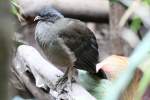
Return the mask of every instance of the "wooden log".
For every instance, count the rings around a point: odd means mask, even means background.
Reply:
[[[34,77],[36,82],[36,86],[39,87],[43,87],[48,86],[50,89],[50,94],[55,97],[55,98],[60,99],[64,96],[64,98],[69,98],[69,100],[96,100],[93,96],[88,93],[84,88],[77,83],[73,83],[72,86],[72,91],[69,91],[67,94],[67,96],[63,94],[59,96],[57,92],[53,90],[54,86],[59,78],[61,78],[57,76],[62,76],[63,74],[63,72],[62,72],[58,69],[52,64],[47,61],[38,53],[36,49],[35,50],[32,46],[23,45],[19,46],[17,50],[15,62],[16,62],[16,68],[19,72],[23,74],[24,72],[28,70],[32,73]]]
[[[22,84],[23,82],[24,87],[22,88],[26,88],[28,91],[25,92],[30,92],[34,97],[35,98],[39,100],[55,100],[50,94],[46,93],[39,88],[35,86],[35,85],[32,79],[30,79],[29,74],[28,76],[26,72],[23,72],[23,73],[19,70],[17,70],[17,67],[13,66],[12,65],[13,72],[14,70],[17,74],[17,78],[18,76],[20,80],[17,81],[21,81]],[[20,67],[22,66],[16,65]]]
[[[57,9],[58,10],[64,15],[67,17],[75,18],[86,21],[90,21],[103,22],[108,22],[109,4],[109,1],[107,0],[17,0],[17,1],[21,8],[21,11],[24,15],[29,16],[35,16],[39,9],[41,9],[43,6],[50,5]]]

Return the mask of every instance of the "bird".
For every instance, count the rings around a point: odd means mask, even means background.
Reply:
[[[49,6],[41,9],[38,14],[35,18],[34,21],[38,21],[37,22],[35,30],[35,39],[43,51],[50,61],[52,63],[57,66],[66,66],[67,68],[63,77],[61,77],[59,81],[58,80],[57,85],[61,83],[67,84],[71,87],[73,77],[73,73],[78,69],[84,70],[90,73],[98,75],[103,78],[108,78],[103,70],[101,70],[98,72],[96,72],[96,65],[98,62],[99,55],[97,42],[94,33],[87,27],[85,23],[79,20],[65,17],[57,10]]]

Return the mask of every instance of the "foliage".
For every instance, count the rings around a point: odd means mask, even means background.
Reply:
[[[110,0],[111,3],[115,3],[119,1],[120,0]]]
[[[143,2],[144,4],[149,6],[150,4],[150,0],[143,0]]]
[[[20,6],[18,5],[16,0],[12,0],[11,3],[11,11],[14,16],[16,16],[21,23],[22,25],[23,23],[24,21],[25,23],[25,19],[22,17],[20,9]]]
[[[16,0],[12,0],[11,3],[11,10],[12,14],[16,15],[17,17],[18,11],[16,7],[17,3],[16,5]]]
[[[139,17],[135,16],[134,18],[133,16],[133,19],[131,23],[131,29],[136,33],[137,33],[141,26],[142,21],[141,20]]]

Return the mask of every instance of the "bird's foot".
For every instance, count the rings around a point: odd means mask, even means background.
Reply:
[[[55,90],[60,94],[64,93],[68,93],[68,92],[72,91],[72,82],[76,81],[73,79],[75,78],[71,79],[70,79],[66,76],[64,76],[60,78],[57,82],[55,86]]]

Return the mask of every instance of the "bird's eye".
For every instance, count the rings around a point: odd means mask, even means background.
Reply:
[[[51,14],[50,17],[54,17],[55,15],[56,14]]]

